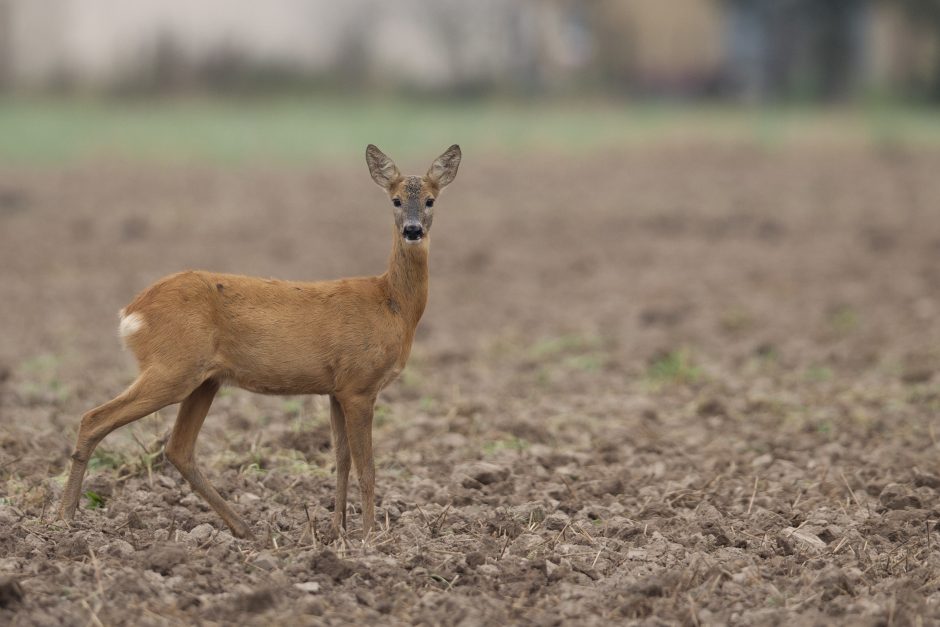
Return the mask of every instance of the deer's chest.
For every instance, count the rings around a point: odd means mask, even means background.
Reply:
[[[405,367],[410,354],[411,346],[412,334],[408,333],[398,345],[393,347],[389,352],[389,362],[384,371],[379,378],[378,385],[379,390],[383,389],[388,385],[398,378]]]

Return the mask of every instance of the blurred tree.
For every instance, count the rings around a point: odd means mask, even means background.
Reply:
[[[882,0],[887,4],[896,6],[904,12],[913,28],[926,36],[931,43],[930,76],[925,86],[913,85],[914,89],[924,92],[933,101],[940,102],[940,0]]]
[[[616,91],[625,91],[635,78],[633,69],[636,52],[634,48],[637,43],[629,4],[620,0],[598,0],[587,5],[588,20],[594,39],[594,61],[599,81]]]
[[[4,91],[11,86],[12,78],[12,71],[13,67],[12,58],[13,47],[12,38],[13,33],[12,16],[12,12],[9,0],[0,0],[0,91]]]
[[[830,100],[847,97],[858,86],[864,55],[864,35],[869,13],[870,0],[727,0],[728,35],[726,40],[728,71],[732,90],[747,97],[759,99],[790,97]]]
[[[826,101],[847,97],[858,84],[862,62],[865,23],[868,18],[869,0],[814,0],[806,3],[811,19],[815,24],[815,39],[816,55],[819,66],[816,88],[818,95]]]

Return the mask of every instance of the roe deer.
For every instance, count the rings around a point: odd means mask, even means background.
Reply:
[[[194,450],[198,434],[219,386],[229,383],[250,391],[268,394],[329,394],[336,473],[334,530],[345,529],[348,476],[351,462],[356,467],[362,496],[363,538],[368,535],[374,523],[374,467],[371,428],[376,395],[401,372],[408,358],[416,327],[424,311],[428,293],[428,239],[436,196],[455,178],[461,158],[460,148],[455,144],[435,160],[424,176],[402,176],[394,163],[374,145],[367,146],[366,159],[373,180],[386,190],[394,207],[395,230],[388,270],[380,276],[317,282],[288,282],[191,270],[165,277],[142,292],[122,311],[119,332],[139,363],[140,375],[122,394],[83,415],[59,514],[65,521],[74,517],[87,464],[97,444],[112,431],[173,403],[182,402],[165,451],[168,459],[226,523],[237,538],[249,535],[249,528],[206,479],[195,462]]]

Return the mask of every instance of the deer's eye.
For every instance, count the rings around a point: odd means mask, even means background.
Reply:
[[[402,205],[401,199],[399,198],[393,198],[393,205],[396,207],[401,207]]]
[[[426,207],[433,207],[434,203],[434,199],[432,198],[428,198],[425,203]]]

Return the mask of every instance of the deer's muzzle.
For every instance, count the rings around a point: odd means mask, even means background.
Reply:
[[[407,224],[403,227],[402,234],[406,241],[413,242],[419,242],[422,238],[424,234],[423,226],[419,224]]]

